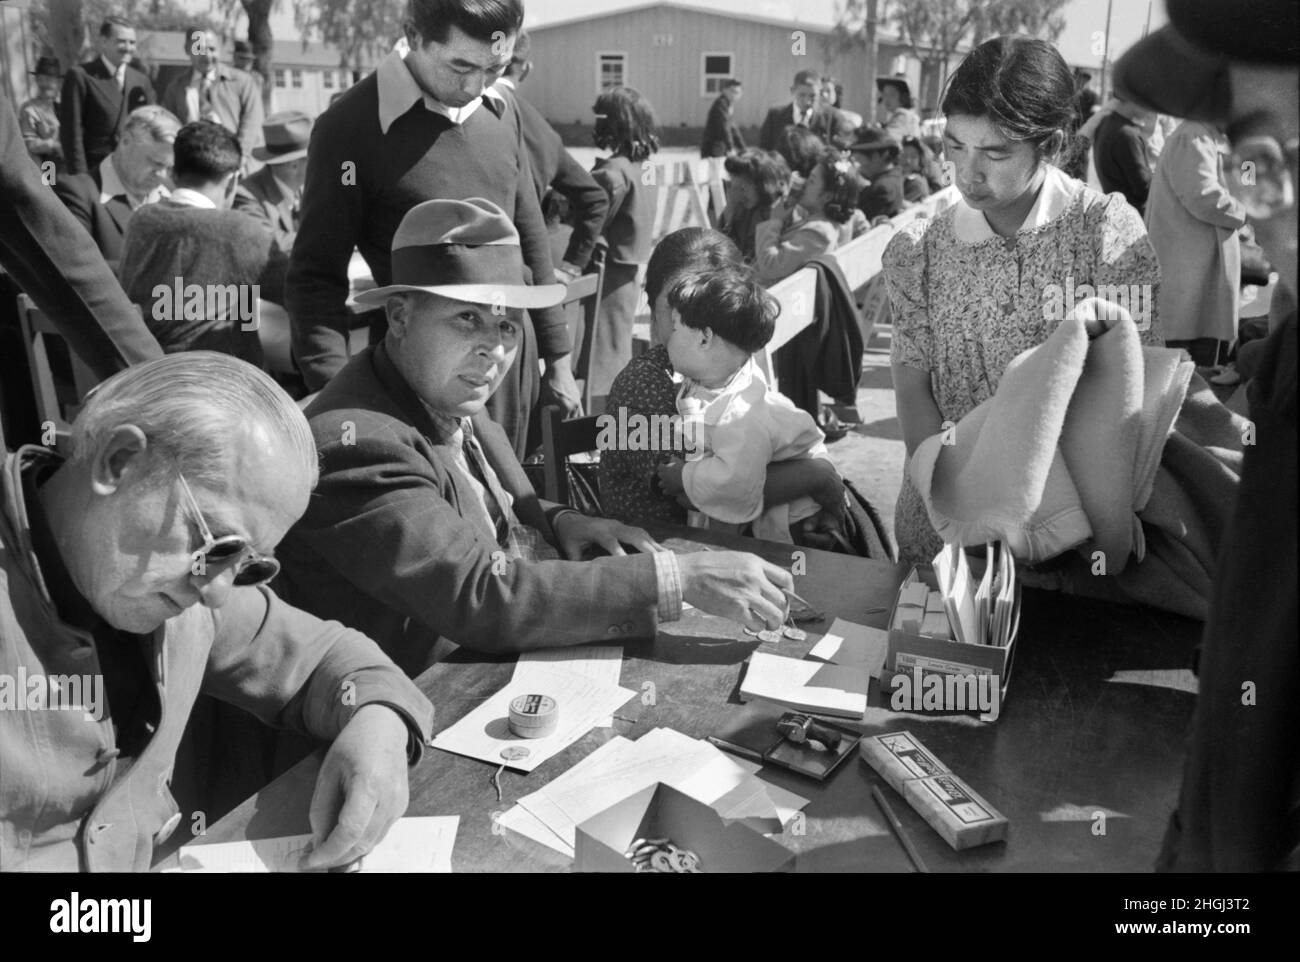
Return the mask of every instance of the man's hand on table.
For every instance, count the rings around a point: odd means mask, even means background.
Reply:
[[[311,804],[312,847],[301,863],[305,871],[347,866],[371,851],[407,809],[409,788],[407,769],[408,727],[400,715],[386,705],[362,705],[332,744],[322,762]]]
[[[775,629],[785,623],[790,603],[785,592],[793,589],[793,577],[788,571],[745,552],[727,551],[688,553],[678,557],[683,600],[705,612],[727,618],[752,630]]]
[[[542,406],[552,403],[561,408],[565,418],[580,417],[583,413],[581,395],[573,375],[571,365],[571,355],[563,355],[545,360],[545,370],[541,387],[542,396],[540,402]]]
[[[625,555],[624,544],[644,553],[669,550],[658,544],[644,529],[627,525],[612,519],[593,518],[576,511],[566,511],[555,517],[554,528],[559,546],[565,557],[570,560],[580,560],[587,547],[600,547],[611,555]]]

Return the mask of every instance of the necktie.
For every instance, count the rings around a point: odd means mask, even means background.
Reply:
[[[470,419],[466,418],[461,420],[462,436],[462,446],[469,465],[484,489],[484,504],[495,530],[495,537],[498,544],[505,544],[508,536],[511,522],[508,513],[508,496],[488,464],[482,448],[474,434]]]
[[[120,90],[124,90],[125,86],[126,63],[122,63],[116,68],[115,75],[115,80]]]

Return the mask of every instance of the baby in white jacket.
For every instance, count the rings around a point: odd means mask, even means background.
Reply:
[[[786,503],[764,507],[763,492],[768,462],[828,457],[823,435],[812,417],[770,386],[752,356],[772,338],[779,307],[746,267],[718,270],[681,295],[680,308],[673,311],[673,329],[666,345],[673,368],[682,381],[676,402],[688,457],[674,460],[659,469],[659,482],[669,494],[685,493],[707,526],[743,533],[747,524],[753,537],[791,543],[791,526],[814,518],[821,510],[812,497],[802,495]]]

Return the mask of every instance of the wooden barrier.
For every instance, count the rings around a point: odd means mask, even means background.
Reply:
[[[935,216],[957,201],[959,195],[955,187],[948,187],[904,211],[887,223],[878,226],[830,254],[838,263],[853,291],[858,294],[881,278],[883,253],[889,241],[902,227],[919,218]],[[768,346],[757,360],[774,382],[771,354],[814,321],[816,272],[810,268],[804,268],[774,285],[769,290],[781,305],[776,331]],[[877,314],[882,310],[875,310],[872,316],[864,318],[864,345],[870,338]],[[887,304],[886,300],[876,298],[876,304]]]

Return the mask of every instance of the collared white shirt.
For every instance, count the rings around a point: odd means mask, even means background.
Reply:
[[[101,188],[99,202],[102,204],[117,196],[126,196],[129,205],[133,211],[141,206],[156,202],[170,195],[167,186],[159,185],[142,198],[129,192],[121,180],[112,162],[113,155],[111,154],[101,162],[99,167]]]
[[[465,123],[483,103],[485,97],[491,97],[504,107],[506,101],[502,94],[490,86],[485,88],[482,95],[461,108],[451,108],[424,92],[405,65],[402,51],[396,48],[381,60],[376,70],[377,75],[379,120],[381,131],[386,134],[393,123],[408,111],[413,103],[422,102],[427,110],[443,115],[457,125]]]
[[[202,74],[192,69],[186,89],[186,103],[187,115],[191,120],[198,119],[204,119],[201,114],[200,98],[203,82],[206,80],[210,87],[218,80],[218,71],[213,67],[206,74]]]
[[[1017,233],[1042,227],[1062,214],[1069,206],[1084,185],[1054,166],[1048,165],[1038,197]],[[970,244],[978,243],[999,236],[992,228],[982,212],[973,208],[962,199],[955,205],[953,220],[954,234],[960,242]]]
[[[206,195],[188,188],[180,187],[171,193],[170,198],[174,202],[188,206],[205,209],[216,209],[216,204]]]
[[[101,61],[110,74],[114,76],[119,88],[124,89],[127,64],[125,60],[122,63],[115,67],[106,57],[101,54]]]

